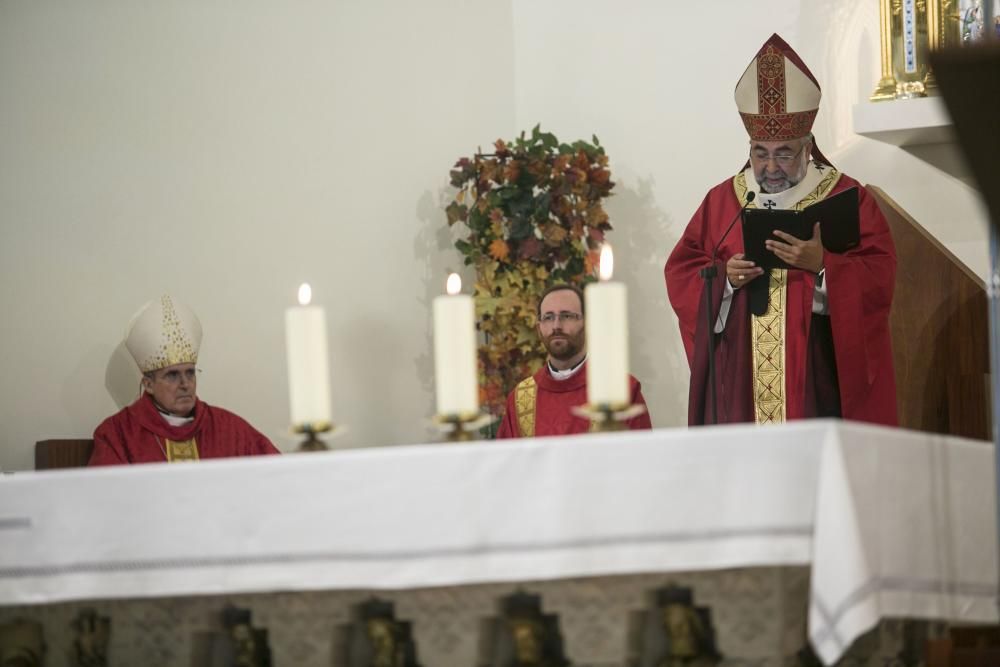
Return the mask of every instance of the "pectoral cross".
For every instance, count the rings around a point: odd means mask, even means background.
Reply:
[[[776,203],[772,200],[767,200],[762,204],[764,208],[771,209],[775,208],[776,207]]]

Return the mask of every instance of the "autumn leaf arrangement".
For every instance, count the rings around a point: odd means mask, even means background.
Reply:
[[[544,350],[535,331],[537,299],[551,283],[568,283],[581,287],[595,279],[600,246],[606,232],[612,228],[602,202],[613,190],[606,153],[595,136],[591,142],[560,143],[556,136],[537,127],[512,141],[496,140],[493,153],[481,153],[459,159],[450,173],[450,183],[459,190],[446,209],[448,226],[461,225],[467,233],[455,243],[466,264],[476,267],[475,295],[477,327],[483,334],[478,352],[480,403],[493,415],[501,415],[507,393],[522,379],[535,372],[545,360]]]

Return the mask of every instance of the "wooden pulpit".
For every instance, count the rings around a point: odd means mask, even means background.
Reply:
[[[988,305],[984,282],[932,236],[878,187],[868,186],[888,221],[897,252],[897,272],[890,322],[896,379],[899,425],[903,428],[991,440],[989,398]]]

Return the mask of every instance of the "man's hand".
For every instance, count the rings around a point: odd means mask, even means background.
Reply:
[[[747,283],[763,274],[763,269],[757,266],[751,261],[744,259],[745,255],[741,253],[732,256],[728,261],[726,265],[726,271],[729,282],[736,290],[742,287]]]
[[[804,241],[782,231],[775,230],[774,235],[785,242],[770,239],[765,241],[765,247],[779,258],[791,266],[817,273],[823,269],[823,248],[821,240],[820,225],[816,223],[813,230],[813,235],[811,239]]]

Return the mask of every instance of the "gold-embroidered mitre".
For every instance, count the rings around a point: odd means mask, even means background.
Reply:
[[[757,141],[780,141],[801,138],[810,132],[819,107],[821,91],[816,79],[795,51],[775,33],[764,44],[750,63],[737,84],[735,91],[736,104],[751,139]]]
[[[191,309],[175,301],[168,295],[163,295],[160,299],[146,303],[131,320],[126,333],[125,344],[129,352],[143,373],[182,363],[196,363],[202,338],[202,328],[199,320]]]

